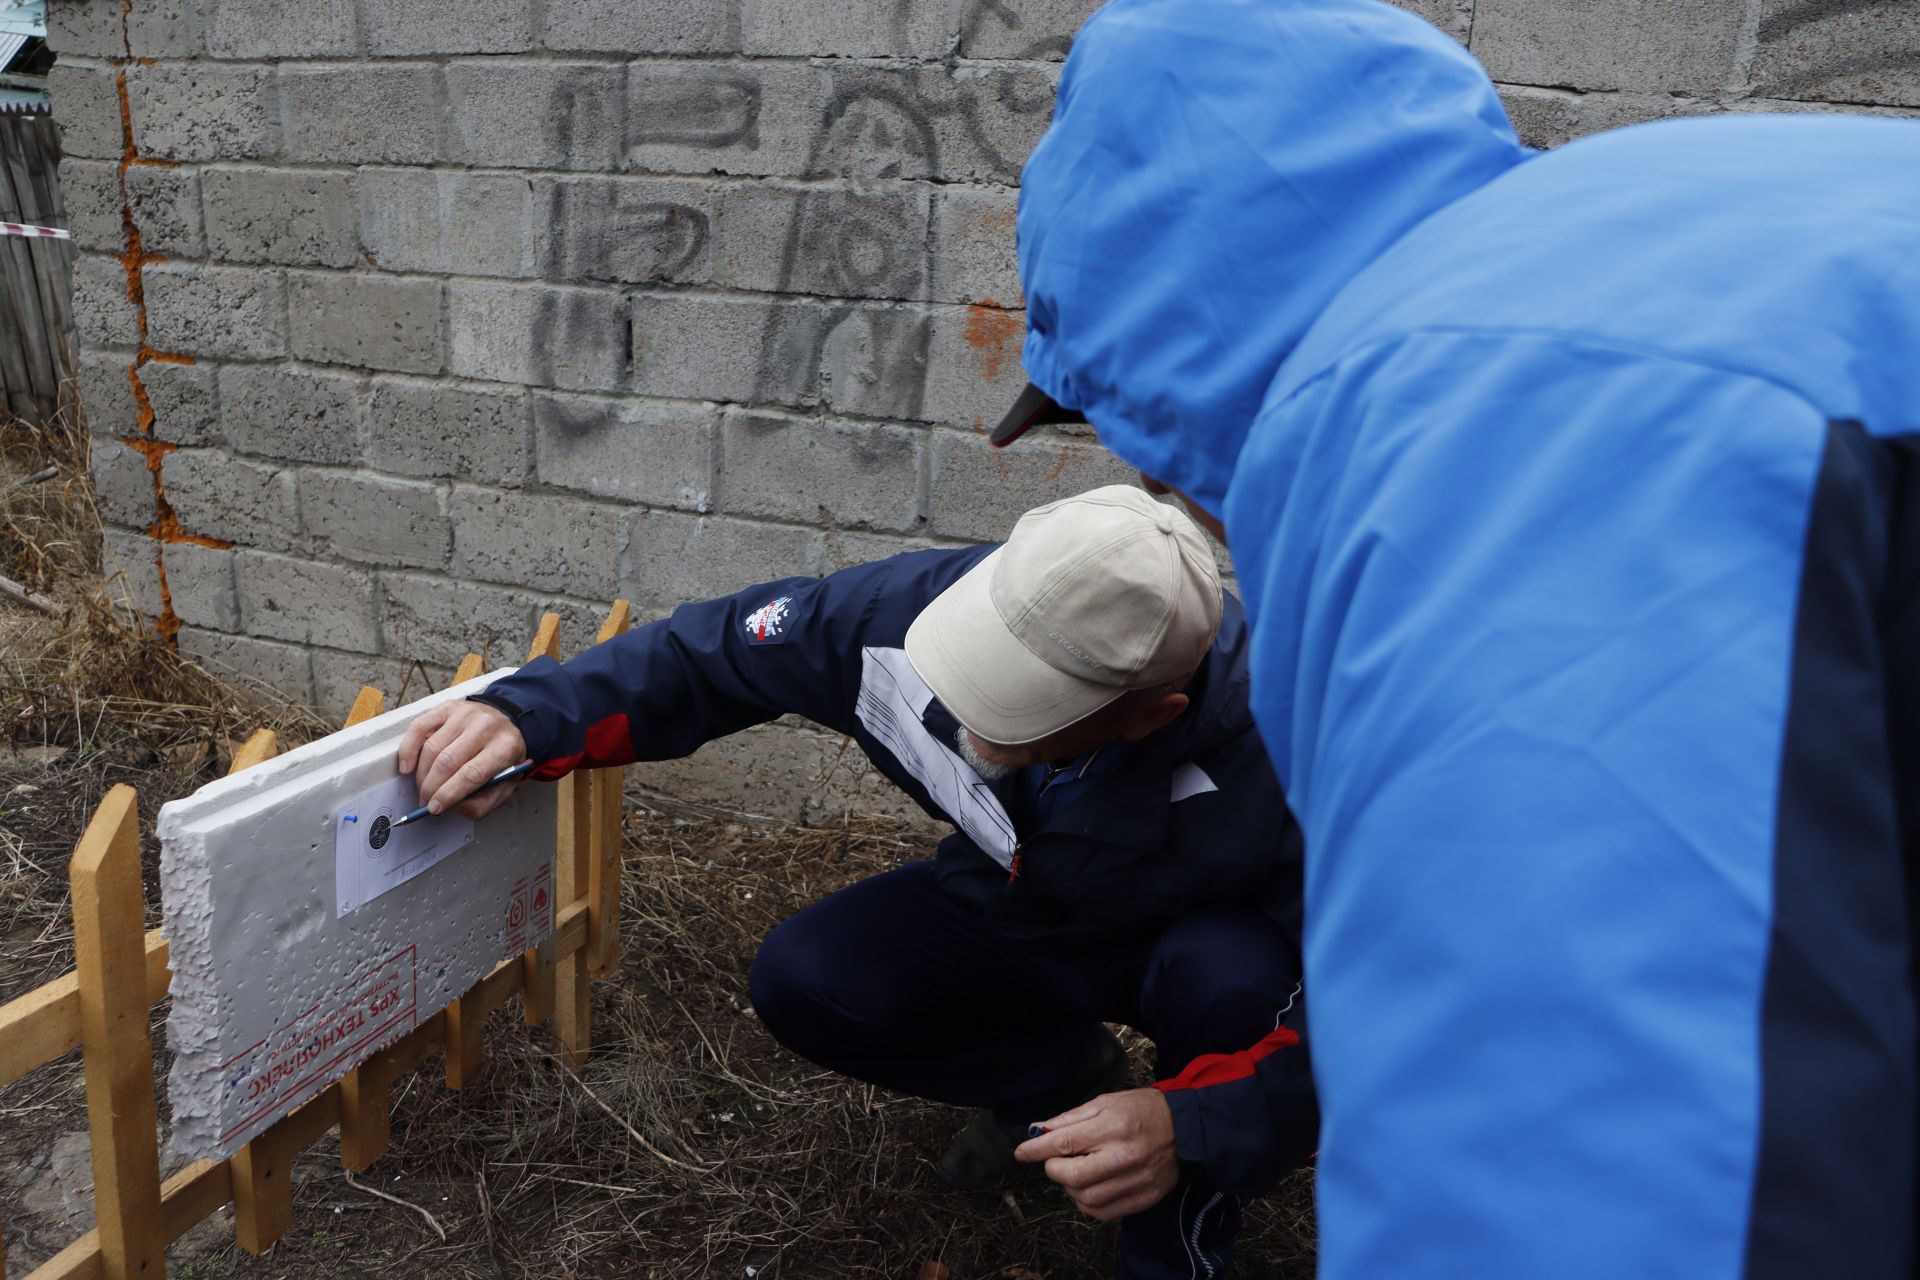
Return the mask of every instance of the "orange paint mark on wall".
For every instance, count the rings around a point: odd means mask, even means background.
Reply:
[[[1058,459],[1045,478],[1049,482],[1059,479],[1066,469],[1070,461],[1070,451],[1068,446],[1061,445]]]
[[[989,381],[997,380],[1009,354],[1010,341],[1016,338],[1020,330],[1019,320],[1010,312],[1001,308],[991,298],[969,306],[964,338],[980,359],[983,376]]]

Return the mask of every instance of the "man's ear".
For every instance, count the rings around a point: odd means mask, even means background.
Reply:
[[[1164,727],[1180,716],[1190,704],[1189,696],[1183,692],[1174,692],[1166,695],[1159,701],[1142,708],[1133,714],[1124,736],[1127,741],[1139,741]]]

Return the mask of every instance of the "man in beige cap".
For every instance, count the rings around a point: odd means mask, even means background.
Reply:
[[[561,664],[538,658],[472,700],[423,715],[404,738],[399,761],[431,808],[480,816],[504,799],[506,787],[474,795],[480,780],[529,758],[540,780],[581,768],[676,757],[746,726],[794,712],[852,736],[881,771],[954,831],[930,858],[852,885],[798,913],[765,939],[749,979],[754,1007],[773,1034],[799,1054],[858,1079],[979,1111],[936,1166],[955,1184],[985,1190],[1027,1163],[1040,1165],[1091,1216],[1122,1219],[1122,1275],[1139,1278],[1221,1274],[1245,1197],[1259,1193],[1312,1152],[1317,1132],[1300,990],[1300,841],[1248,712],[1244,625],[1238,602],[1223,594],[1211,546],[1184,514],[1136,489],[1114,485],[1028,512],[1003,546],[914,552],[817,579],[786,579],[694,605]],[[1125,1058],[1105,1023],[1132,1025],[1155,1042],[1157,1085],[1128,1090]]]

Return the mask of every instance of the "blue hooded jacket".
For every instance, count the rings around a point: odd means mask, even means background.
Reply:
[[[1492,84],[1468,52],[1420,20],[1369,0],[1111,0],[1076,38],[1051,128],[1024,171],[1019,226],[1031,380],[1090,419],[1114,453],[1223,516],[1253,622],[1254,713],[1307,838],[1306,953],[1322,1109],[1320,1274],[1324,1277],[1907,1275],[1914,1197],[1914,982],[1875,664],[1865,642],[1828,672],[1829,720],[1858,726],[1797,843],[1784,834],[1806,811],[1789,717],[1809,665],[1802,585],[1816,549],[1815,499],[1833,486],[1867,521],[1900,474],[1899,443],[1920,434],[1920,124],[1858,117],[1722,117],[1637,126],[1534,155],[1516,141]],[[1801,860],[1822,844],[1867,850],[1866,871],[1827,877]],[[1886,557],[1879,524],[1854,568],[1870,595]],[[1854,894],[1846,915],[1821,898],[1838,879]]]

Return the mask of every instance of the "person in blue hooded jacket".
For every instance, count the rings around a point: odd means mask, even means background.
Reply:
[[[1318,1125],[1304,1033],[1299,951],[1300,839],[1248,711],[1243,619],[1204,537],[1179,511],[1130,486],[1108,486],[1029,511],[1003,546],[917,551],[814,579],[789,578],[695,604],[566,661],[536,659],[467,700],[431,709],[409,725],[396,760],[431,809],[480,817],[506,799],[510,785],[474,792],[498,770],[531,759],[540,780],[578,769],[681,756],[712,740],[790,712],[846,734],[922,808],[955,827],[934,856],[858,882],[799,912],[764,939],[748,979],[755,1011],[778,1040],[815,1062],[877,1085],[980,1110],[935,1167],[949,1182],[985,1191],[1016,1170],[1015,1149],[1034,1124],[1048,1132],[1022,1148],[1093,1217],[1120,1220],[1121,1274],[1129,1280],[1184,1280],[1224,1268],[1246,1197],[1260,1193],[1311,1154]],[[1127,1090],[1125,1058],[1103,1021],[1131,1024],[1155,1041],[1158,1083]]]
[[[1920,123],[1852,117],[1725,117],[1638,125],[1537,155],[1518,143],[1487,75],[1467,52],[1419,19],[1367,0],[1111,0],[1075,39],[1051,126],[1024,171],[1018,229],[1033,391],[999,435],[1053,411],[1083,413],[1114,452],[1224,521],[1253,624],[1254,712],[1307,838],[1306,958],[1323,1129],[1318,1163],[1322,1278],[1910,1277],[1916,1201],[1915,864],[1920,835],[1920,579]]]

